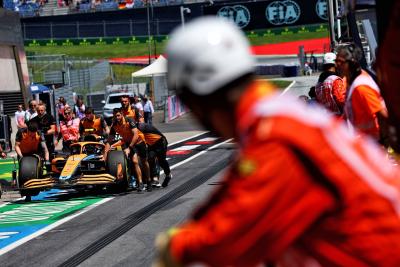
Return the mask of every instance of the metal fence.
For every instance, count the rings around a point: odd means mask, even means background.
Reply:
[[[72,92],[85,96],[90,93],[102,90],[110,83],[112,78],[111,76],[110,65],[107,60],[98,60],[70,57],[63,55],[54,55],[50,56],[31,56],[27,57],[28,61],[28,68],[31,82],[50,85],[54,84],[63,86],[56,89],[56,97],[63,96],[72,104]]]

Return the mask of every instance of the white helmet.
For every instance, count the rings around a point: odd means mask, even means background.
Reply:
[[[248,41],[243,32],[227,19],[215,17],[203,17],[194,20],[187,24],[185,28],[180,28],[172,33],[170,40],[167,46],[168,64],[168,85],[170,89],[175,89],[178,93],[182,93],[182,88],[188,88],[194,95],[205,96],[211,94],[231,82],[247,74],[254,72],[254,67],[255,63],[251,53]]]
[[[336,54],[331,52],[327,53],[324,56],[324,64],[335,64]]]

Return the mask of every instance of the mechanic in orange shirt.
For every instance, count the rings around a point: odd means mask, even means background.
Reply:
[[[27,128],[23,128],[19,129],[16,135],[15,140],[15,150],[17,154],[18,158],[22,158],[23,156],[27,156],[35,154],[39,155],[47,161],[49,160],[49,152],[45,142],[45,138],[43,133],[39,132],[38,125],[37,123],[31,120],[32,121],[27,122]]]
[[[198,119],[223,138],[235,137],[239,145],[236,159],[225,175],[222,185],[187,222],[159,236],[156,242],[158,254],[153,266],[186,266],[200,264],[207,266],[261,266],[265,264],[277,264],[281,266],[400,266],[400,209],[399,170],[388,162],[379,147],[363,138],[357,138],[346,129],[341,121],[317,111],[318,107],[307,106],[288,94],[282,95],[274,91],[270,84],[254,79],[254,60],[250,53],[249,44],[243,33],[231,22],[213,17],[203,17],[186,24],[185,29],[179,29],[173,33],[167,46],[168,62],[168,84],[170,89],[174,89]]]
[[[353,44],[337,47],[337,54],[336,63],[339,73],[346,77],[349,85],[346,99],[345,110],[345,117],[352,127],[372,137],[378,141],[382,141],[387,135],[387,122],[388,114],[378,86],[372,78],[366,71],[362,70],[359,61],[362,55],[361,49]]]
[[[82,140],[91,140],[90,136],[100,136],[105,137],[109,134],[109,130],[108,126],[106,122],[102,116],[98,116],[94,114],[94,109],[91,107],[86,107],[85,112],[85,116],[81,121],[80,119],[79,129],[80,135]]]
[[[130,97],[127,95],[123,95],[120,100],[121,104],[121,109],[125,118],[126,117],[133,119],[135,123],[144,122],[144,119],[140,112],[137,108],[133,107],[132,108]]]
[[[118,108],[114,108],[113,113],[113,121],[110,130],[109,141],[106,145],[105,151],[108,151],[110,148],[110,143],[114,138],[116,134],[120,135],[122,138],[124,151],[128,159],[130,159],[133,164],[134,168],[136,172],[137,186],[137,191],[141,193],[144,189],[143,179],[147,184],[147,191],[152,191],[152,184],[150,178],[150,174],[149,165],[147,160],[148,154],[147,147],[143,133],[139,131],[137,127],[135,122],[130,118],[124,117],[122,109]],[[140,167],[139,160],[142,166],[142,170]]]

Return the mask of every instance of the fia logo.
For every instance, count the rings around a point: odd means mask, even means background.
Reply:
[[[217,15],[218,16],[227,18],[235,23],[238,27],[242,28],[246,27],[249,24],[250,20],[250,13],[248,9],[245,6],[241,5],[237,5],[233,6],[225,6],[218,10]]]
[[[272,2],[267,6],[266,11],[266,17],[269,22],[274,25],[292,24],[294,23],[300,18],[301,10],[299,6],[295,1],[290,0],[286,0],[284,1],[276,1]]]
[[[326,0],[318,0],[316,4],[316,12],[319,17],[324,20],[328,20],[328,1]],[[341,1],[338,1],[338,11],[342,10],[342,6]]]
[[[319,17],[324,20],[328,20],[328,5],[327,0],[318,0],[316,4],[316,12]]]

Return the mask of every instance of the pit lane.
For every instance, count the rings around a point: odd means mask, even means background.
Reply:
[[[0,266],[77,266],[78,264],[90,266],[111,266],[115,265],[144,266],[149,266],[153,255],[152,249],[155,235],[159,232],[168,228],[184,219],[195,204],[203,197],[195,198],[195,196],[204,194],[216,186],[205,183],[210,179],[214,179],[215,175],[226,166],[232,151],[230,146],[221,145],[222,140],[216,139],[206,133],[170,146],[168,157],[172,167],[174,176],[169,188],[141,194],[134,192],[129,192],[117,195],[100,195],[84,196],[74,192],[62,191],[54,191],[46,192],[30,203],[19,202],[0,207],[0,232],[5,233],[10,237],[2,239],[0,233],[0,243],[18,236],[20,229],[9,227],[19,225],[1,223],[2,209],[6,207],[11,212],[10,206],[15,205],[25,207],[25,213],[14,213],[14,218],[29,217],[27,212],[30,205],[48,205],[52,203],[62,211],[53,218],[48,218],[52,223],[40,229],[40,225],[44,220],[39,220],[21,223],[26,229],[31,228],[22,238],[4,246],[1,250],[3,254],[0,258]],[[61,207],[71,205],[72,209],[62,209]],[[92,201],[91,205],[82,205],[87,201]],[[82,206],[79,210],[73,203]],[[42,215],[36,210],[36,217]],[[21,244],[16,243],[25,238]],[[42,230],[48,226],[47,232]],[[9,219],[12,214],[7,214]],[[212,146],[216,147],[208,151]],[[31,230],[36,227],[35,232]]]

